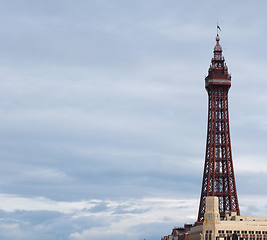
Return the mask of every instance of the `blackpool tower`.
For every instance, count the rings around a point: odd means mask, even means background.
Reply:
[[[208,71],[208,75],[205,79],[205,87],[208,93],[208,119],[207,134],[206,151],[204,169],[201,195],[199,207],[198,222],[202,222],[204,219],[205,205],[205,200],[207,196],[217,196],[219,200],[219,208],[220,216],[224,217],[226,211],[236,211],[238,216],[240,214],[235,181],[231,148],[229,120],[228,97],[228,92],[231,86],[231,77],[228,72],[228,68],[222,55],[222,48],[219,42],[220,38],[217,33],[216,40],[216,44],[214,48],[214,57],[212,58],[210,67]]]

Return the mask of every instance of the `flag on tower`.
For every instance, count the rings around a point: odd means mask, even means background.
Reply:
[[[221,32],[221,29],[217,23],[217,27]]]

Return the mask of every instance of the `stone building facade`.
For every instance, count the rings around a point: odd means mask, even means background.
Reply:
[[[229,211],[225,213],[225,216],[222,220],[220,217],[219,210],[218,197],[214,196],[206,197],[206,205],[204,218],[204,222],[197,222],[193,225],[186,224],[183,228],[174,228],[171,235],[163,237],[162,240],[267,240],[267,217],[240,216],[238,216],[236,212]]]

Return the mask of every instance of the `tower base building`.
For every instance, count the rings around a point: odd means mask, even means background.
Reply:
[[[163,237],[162,240],[267,240],[267,217],[242,216],[238,216],[236,212],[227,211],[224,218],[220,220],[218,197],[214,196],[206,197],[206,205],[204,217],[204,222],[197,222],[193,225],[186,224],[183,228],[174,228],[171,235]]]

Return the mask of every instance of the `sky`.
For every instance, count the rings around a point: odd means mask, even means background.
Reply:
[[[75,240],[96,239],[155,240],[171,233],[173,227],[196,222],[201,188],[205,149],[207,117],[207,94],[204,87],[204,81],[214,51],[217,21],[222,31],[219,32],[224,55],[232,77],[232,86],[229,93],[230,121],[232,149],[241,215],[267,216],[267,160],[267,79],[266,74],[267,2],[263,0],[254,1],[244,0],[229,1],[205,0],[201,1],[165,0],[78,0],[50,0],[44,1],[22,0],[0,0],[0,152],[0,239],[9,240]]]

